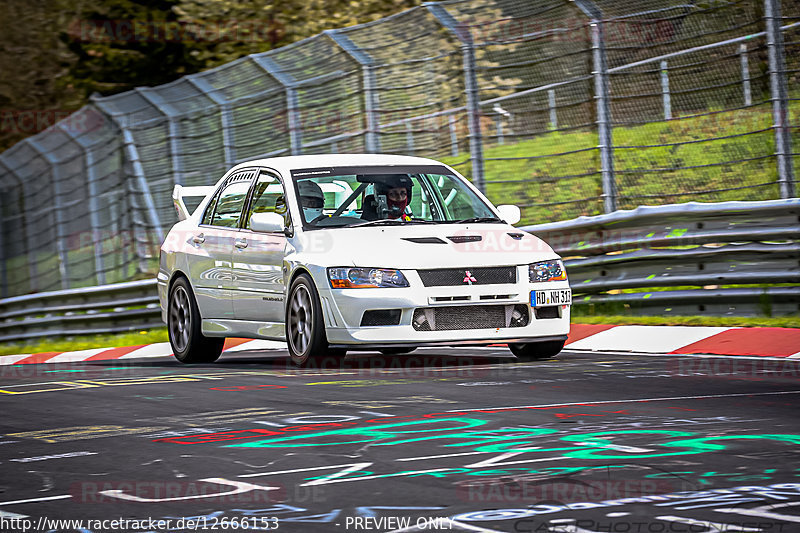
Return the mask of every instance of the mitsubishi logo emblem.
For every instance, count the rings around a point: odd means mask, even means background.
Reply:
[[[470,286],[473,282],[477,282],[476,278],[473,276],[469,270],[465,270],[465,276],[463,280],[463,282],[468,283]]]

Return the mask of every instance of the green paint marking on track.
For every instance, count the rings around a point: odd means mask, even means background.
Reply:
[[[359,428],[352,428],[297,435],[285,436],[245,443],[229,445],[225,447],[251,447],[255,448],[266,447],[303,447],[366,443],[395,438],[397,434],[443,432],[467,429],[487,424],[487,421],[471,418],[434,418],[427,420],[404,422],[377,425]],[[297,442],[302,440],[312,441],[321,437],[347,437],[350,436],[361,436],[365,438],[354,440],[334,440],[330,442]],[[463,425],[452,427],[448,426],[430,429],[414,429],[413,426],[423,426],[437,423],[438,422],[455,422]],[[374,445],[385,445],[394,443],[379,442]],[[453,438],[449,434],[446,438]],[[404,428],[399,430],[393,428]]]

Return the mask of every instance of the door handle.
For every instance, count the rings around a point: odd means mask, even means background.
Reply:
[[[243,249],[247,247],[248,245],[246,239],[236,239],[234,244],[236,248]]]
[[[204,234],[202,233],[198,235],[193,237],[192,240],[194,243],[198,244],[202,244],[205,240]]]

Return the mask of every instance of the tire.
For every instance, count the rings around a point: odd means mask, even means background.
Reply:
[[[379,349],[379,352],[387,356],[404,355],[413,352],[417,347],[397,347],[395,348],[385,348]]]
[[[538,342],[519,344],[509,344],[510,351],[521,361],[530,361],[551,358],[559,354],[565,345],[565,341],[548,341],[546,342]]]
[[[168,311],[167,315],[169,340],[176,360],[186,364],[213,363],[221,356],[225,338],[205,337],[201,331],[201,316],[188,280],[182,277],[176,280],[170,290],[168,301]]]
[[[285,319],[287,344],[290,357],[293,363],[299,367],[322,366],[332,362],[338,365],[346,354],[346,350],[330,348],[327,341],[320,301],[313,281],[308,274],[304,273],[297,276],[291,284],[287,302]]]

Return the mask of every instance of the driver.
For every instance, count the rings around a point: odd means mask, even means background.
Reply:
[[[325,200],[323,192],[319,185],[310,180],[303,180],[298,182],[298,188],[300,196],[300,204],[306,221],[311,222],[322,216]]]
[[[412,181],[407,175],[386,175],[379,181],[375,181],[374,185],[375,195],[367,197],[363,218],[372,220],[379,219],[393,219],[410,220],[408,209],[412,194]]]

